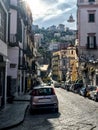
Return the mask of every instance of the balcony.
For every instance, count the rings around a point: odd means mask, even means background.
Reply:
[[[32,31],[32,27],[29,25],[28,24],[27,29],[28,33],[31,33]]]
[[[26,8],[26,2],[24,1],[22,1],[18,3],[18,9],[20,16],[23,20],[25,25],[28,25],[28,20],[26,12],[27,11]]]
[[[96,50],[97,48],[97,44],[94,44],[93,48],[92,46],[91,48],[89,44],[86,44],[86,49],[92,50]]]
[[[32,42],[34,43],[34,35],[31,31],[30,37]]]
[[[19,62],[18,69],[23,70],[27,70],[27,65],[24,57],[20,57],[19,55]]]
[[[13,47],[18,46],[18,44],[16,34],[10,34],[9,37],[9,46]]]
[[[13,0],[11,0],[7,2],[9,2],[10,9],[11,8],[15,10],[18,10],[17,4],[18,6],[17,0],[11,1]]]
[[[24,55],[25,53],[27,57],[32,58],[33,57],[33,53],[28,45],[27,46],[27,47],[24,51]]]
[[[32,61],[32,66],[31,64],[32,68],[31,66],[32,70],[33,71],[35,72],[36,70],[36,66],[35,61]]]
[[[87,5],[98,5],[98,1],[94,0],[96,1],[92,0],[88,1],[89,0],[78,0],[77,4],[78,6]]]

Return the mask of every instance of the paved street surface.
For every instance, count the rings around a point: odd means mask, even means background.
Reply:
[[[27,109],[29,105],[30,95],[26,94],[25,95],[23,94],[21,95],[17,95],[17,97],[15,97],[12,103],[7,103],[5,108],[0,111],[0,130],[7,130],[7,129],[17,125],[24,121],[25,114]]]
[[[39,112],[34,113],[36,114],[30,115],[29,110],[27,111],[25,119],[23,123],[18,126],[14,128],[8,130],[98,130],[98,103],[96,102],[83,97],[77,94],[72,93],[62,89],[63,88],[56,88],[56,92],[59,100],[59,112],[58,114],[51,112],[53,111],[47,112],[48,111],[44,112],[41,111]]]

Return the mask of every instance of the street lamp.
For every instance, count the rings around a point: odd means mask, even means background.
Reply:
[[[76,50],[77,45],[76,47],[74,46],[73,46],[71,47],[70,48],[71,51],[68,53],[70,54],[68,57],[69,62],[67,63],[69,63],[68,66],[69,67],[68,72],[68,79],[66,80],[70,80],[73,81],[77,79],[78,71],[78,69],[76,72],[77,63],[76,62],[76,58],[78,62],[78,56],[77,55],[73,53],[74,54],[71,53],[69,53],[74,51],[72,50]],[[68,19],[67,22],[69,22],[71,24],[75,22],[75,21],[72,14],[71,14]],[[75,43],[76,35],[75,33],[74,37],[75,38],[70,40],[72,41],[70,41],[72,45],[74,45],[73,40]],[[74,55],[74,60],[70,57],[72,57],[72,55]],[[72,48],[74,47],[74,49]],[[72,63],[73,63],[73,64],[72,65]],[[71,65],[71,66],[70,67],[70,65]]]
[[[70,23],[72,23],[76,21],[74,20],[72,14],[68,17],[70,18],[66,21]]]
[[[75,22],[74,18],[73,18],[72,14],[68,17],[70,18],[66,21],[69,22],[71,24]]]

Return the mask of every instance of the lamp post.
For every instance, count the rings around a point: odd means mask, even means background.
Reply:
[[[70,23],[72,23],[76,21],[74,20],[72,14],[68,17],[70,18],[66,21]]]
[[[75,21],[72,15],[72,14],[68,17],[70,18],[66,21],[72,25]],[[71,44],[73,40],[73,39],[72,37],[71,40]]]
[[[68,73],[69,71],[68,76],[68,80],[70,76],[70,78],[71,82],[72,80],[72,76],[73,72],[72,69],[74,65],[75,64],[71,65],[72,63],[71,64],[71,59],[69,58],[68,67],[69,65],[68,69],[69,67],[68,71],[69,69]],[[75,22],[74,18],[73,18],[72,14],[68,17],[70,18],[66,21],[69,22],[71,24]],[[71,37],[71,44],[74,43],[72,41],[75,40],[75,36],[73,40]],[[76,59],[77,58],[74,54],[74,59]],[[70,54],[70,56],[69,56],[70,58],[72,54]],[[73,48],[70,49],[73,50]],[[75,48],[75,50],[76,50],[76,49]]]

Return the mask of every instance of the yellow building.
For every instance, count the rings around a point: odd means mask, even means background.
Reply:
[[[52,62],[52,75],[56,80],[65,81],[73,81],[73,82],[77,80],[78,76],[78,60],[77,60],[78,58],[76,52],[76,47],[72,46],[68,46],[66,49],[54,52],[53,51]]]
[[[61,50],[59,51],[53,52],[52,63],[52,75],[55,79],[60,81],[65,80],[67,68],[67,63],[66,54],[67,50]]]
[[[61,80],[61,74],[59,69],[60,63],[60,51],[56,51],[58,52],[53,52],[52,59],[52,75],[53,79],[57,80]]]
[[[78,58],[76,52],[76,47],[72,46],[69,46],[67,49],[67,58],[69,59],[69,63],[68,68],[69,66],[69,72],[68,73],[70,76],[70,80],[72,81],[76,81],[78,77]]]

